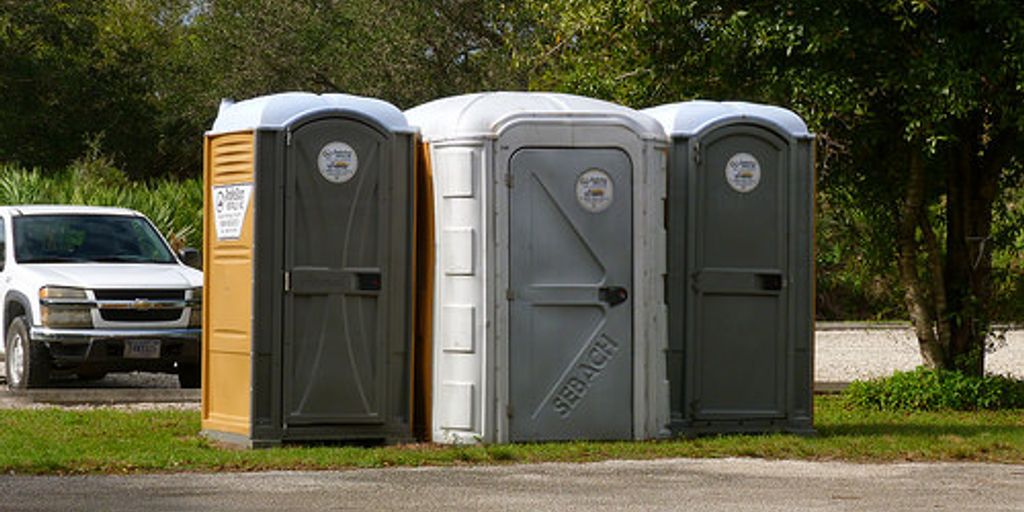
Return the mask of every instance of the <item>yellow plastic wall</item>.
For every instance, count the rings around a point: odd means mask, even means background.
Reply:
[[[251,367],[253,304],[253,235],[254,197],[251,197],[240,240],[217,240],[211,201],[211,190],[213,186],[254,182],[254,132],[240,132],[207,137],[204,146],[204,284],[202,378],[202,429],[251,436]]]
[[[432,172],[429,155],[429,148],[426,143],[418,143],[416,149],[415,170],[414,267],[414,321],[413,418],[414,435],[421,440],[429,440],[431,431],[432,385],[432,339],[434,244],[434,233]]]

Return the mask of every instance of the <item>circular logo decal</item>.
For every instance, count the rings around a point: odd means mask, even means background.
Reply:
[[[343,142],[332,142],[325,145],[320,151],[318,157],[318,167],[321,174],[325,179],[333,183],[343,183],[349,181],[355,174],[358,169],[358,156],[353,148],[349,145]]]
[[[735,190],[742,193],[748,193],[755,189],[759,184],[761,177],[761,168],[759,162],[754,156],[747,153],[737,153],[730,158],[725,167],[725,175],[728,183]]]
[[[583,172],[579,177],[576,184],[576,192],[578,203],[586,210],[593,213],[602,212],[611,206],[614,198],[614,185],[610,176],[603,170],[594,168]]]

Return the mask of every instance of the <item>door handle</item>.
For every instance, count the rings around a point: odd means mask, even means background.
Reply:
[[[359,273],[356,273],[357,290],[364,291],[377,291],[381,290],[381,274],[378,272],[363,272]]]
[[[610,306],[615,306],[627,300],[628,298],[628,291],[623,287],[601,287],[598,294],[599,300],[606,303]]]
[[[757,274],[756,276],[759,288],[762,290],[773,291],[779,291],[784,287],[783,279],[781,274],[768,273],[764,274]]]

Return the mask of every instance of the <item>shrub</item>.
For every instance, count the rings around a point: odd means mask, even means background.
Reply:
[[[895,373],[891,376],[874,380],[853,382],[844,393],[844,400],[849,406],[889,411],[979,410],[991,410],[1024,408],[1024,381],[1002,376],[990,376],[978,377],[947,370],[934,370],[920,367],[913,371]]]
[[[163,179],[146,182],[131,181],[104,159],[97,157],[77,161],[64,171],[46,174],[36,170],[27,170],[12,166],[0,166],[0,204],[65,204],[124,207],[139,211],[148,216],[176,250],[186,246],[199,247],[202,242],[202,212],[203,188],[200,179],[182,180]]]

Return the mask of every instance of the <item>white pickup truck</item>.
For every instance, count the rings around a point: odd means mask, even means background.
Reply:
[[[202,273],[183,264],[182,259],[196,257],[195,250],[187,250],[179,257],[144,215],[128,209],[73,206],[0,206],[0,296],[4,300],[0,325],[4,346],[7,383],[12,390],[45,386],[53,375],[76,375],[82,379],[99,379],[109,372],[142,371],[177,373],[181,387],[198,387],[201,322]]]

